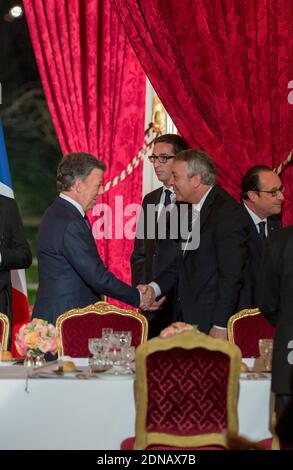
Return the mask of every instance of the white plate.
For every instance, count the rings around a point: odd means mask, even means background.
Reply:
[[[244,363],[250,368],[254,366],[255,358],[242,358],[242,362]]]
[[[0,361],[0,367],[4,367],[11,366],[16,362],[14,361]]]
[[[83,371],[79,370],[75,370],[77,371],[67,372],[63,372],[63,374],[62,374],[54,374],[58,376],[59,375],[62,377],[75,377],[76,375],[77,374]]]
[[[264,372],[257,372],[252,371],[248,372],[244,372],[240,373],[240,378],[246,380],[266,380],[270,379],[270,373]]]
[[[71,356],[60,356],[58,359],[58,364],[59,362],[61,366],[63,362],[73,362],[77,367],[84,366],[88,366],[89,364],[89,358],[75,358],[77,357],[72,358]]]
[[[80,369],[77,369],[73,371],[63,371],[61,374],[58,370],[54,370],[53,373],[58,376],[59,376],[63,377],[61,376],[73,377],[77,374],[83,372],[84,372],[84,371]]]
[[[55,379],[59,377],[66,378],[75,378],[77,374],[81,372],[80,370],[77,370],[73,372],[65,372],[62,374],[56,373],[56,371],[40,371],[37,373],[32,375],[31,377],[40,378],[55,378]]]
[[[109,369],[108,371],[102,372],[98,374],[98,377],[104,380],[133,380],[135,376],[135,374],[131,372],[131,373],[122,372],[121,370],[118,371],[114,369]]]

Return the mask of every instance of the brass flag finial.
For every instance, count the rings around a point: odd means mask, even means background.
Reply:
[[[164,134],[166,131],[166,112],[158,96],[154,96],[153,101],[153,110],[152,117],[153,131],[156,136],[160,134]]]

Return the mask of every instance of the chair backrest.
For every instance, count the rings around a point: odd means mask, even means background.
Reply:
[[[136,380],[135,385],[136,407],[136,422],[135,449],[144,449],[152,445],[174,446],[178,448],[188,448],[215,445],[226,446],[225,431],[237,433],[237,398],[241,355],[239,349],[226,341],[215,339],[198,332],[187,331],[168,338],[154,338],[141,345],[136,351]]]
[[[104,302],[98,302],[83,308],[70,310],[57,317],[56,326],[60,339],[60,347],[58,351],[58,355],[69,355],[72,357],[88,357],[91,355],[88,349],[88,339],[94,337],[101,337],[103,328],[112,328],[115,330],[132,331],[132,345],[136,347],[147,339],[148,329],[147,319],[137,311],[122,309]]]
[[[9,321],[7,315],[0,313],[0,343],[2,347],[2,350],[5,351],[7,350],[8,341],[9,331]]]
[[[273,338],[275,333],[275,328],[266,320],[258,309],[245,309],[231,316],[228,322],[228,340],[232,343],[237,345],[240,349],[243,357],[247,358],[252,357],[259,357],[259,353],[258,340],[262,338]]]

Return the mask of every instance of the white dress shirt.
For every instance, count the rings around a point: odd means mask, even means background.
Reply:
[[[60,192],[59,197],[67,201],[77,208],[77,209],[81,214],[83,218],[85,216],[85,212],[82,206],[77,201],[72,198],[68,196],[63,193],[61,193]]]

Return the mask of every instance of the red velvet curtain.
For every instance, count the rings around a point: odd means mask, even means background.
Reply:
[[[275,167],[286,158],[293,145],[293,106],[288,104],[288,82],[293,79],[293,0],[287,0],[154,0],[112,0],[125,27],[133,47],[145,71],[178,129],[191,145],[203,148],[213,156],[218,166],[220,181],[232,195],[238,198],[241,178],[248,168],[256,164],[265,164]],[[293,223],[293,197],[292,168],[287,168],[283,177],[286,188],[286,203],[284,209],[284,223]]]
[[[25,11],[33,46],[48,104],[63,154],[75,151],[89,152],[104,161],[107,165],[104,182],[111,181],[123,171],[142,145],[144,134],[145,75],[128,41],[123,26],[119,21],[110,1],[96,0],[24,0]],[[129,282],[130,278],[129,258],[131,253],[133,242],[125,239],[113,239],[98,242],[100,252],[109,268],[122,279]],[[141,203],[142,169],[140,165],[132,174],[123,181],[119,181],[116,187],[105,194],[98,202],[105,202],[114,210],[114,200],[116,195],[123,196],[123,204]]]

